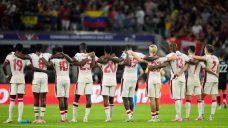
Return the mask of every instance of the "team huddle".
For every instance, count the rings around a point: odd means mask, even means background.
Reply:
[[[8,54],[3,65],[4,72],[10,84],[10,94],[9,115],[5,123],[11,123],[13,120],[13,112],[15,105],[16,96],[18,96],[18,121],[22,121],[23,109],[23,97],[25,93],[25,80],[24,69],[28,68],[34,71],[32,85],[32,89],[34,97],[34,109],[35,119],[32,123],[45,123],[44,116],[46,109],[46,95],[48,92],[48,73],[47,68],[52,67],[55,72],[55,94],[59,102],[59,107],[61,118],[60,122],[68,122],[67,116],[68,112],[68,102],[70,86],[70,79],[69,74],[70,66],[77,66],[77,81],[75,86],[73,106],[73,119],[69,122],[77,122],[78,112],[79,100],[82,95],[86,95],[86,107],[83,122],[88,122],[88,119],[92,105],[91,100],[91,96],[93,89],[92,71],[95,67],[99,67],[102,71],[101,94],[103,96],[104,104],[104,109],[106,116],[106,122],[111,122],[113,112],[115,91],[117,83],[116,76],[118,65],[124,65],[124,70],[121,82],[121,94],[128,119],[127,122],[131,122],[134,121],[133,114],[134,108],[133,97],[136,91],[138,78],[137,73],[137,63],[146,63],[148,68],[146,94],[150,101],[151,115],[149,122],[156,122],[160,121],[159,116],[159,104],[161,80],[160,70],[167,66],[171,69],[171,81],[170,83],[171,97],[175,102],[176,115],[173,121],[190,120],[191,98],[193,94],[197,97],[198,105],[198,116],[196,120],[204,120],[204,98],[206,95],[210,95],[212,100],[211,107],[211,113],[208,119],[213,121],[217,104],[216,101],[216,96],[218,93],[219,60],[216,56],[212,55],[213,50],[213,46],[207,44],[204,50],[205,54],[204,56],[195,56],[195,47],[190,46],[188,50],[188,55],[177,51],[177,46],[174,42],[169,45],[171,53],[163,57],[157,56],[158,47],[153,44],[149,46],[149,54],[145,55],[141,53],[133,51],[131,47],[128,44],[120,57],[114,55],[111,46],[104,46],[104,55],[99,58],[96,56],[94,52],[87,52],[87,47],[85,43],[81,43],[79,47],[80,52],[75,54],[73,58],[64,53],[61,47],[56,48],[55,54],[45,53],[42,52],[42,45],[38,44],[36,47],[36,52],[28,55],[22,53],[24,47],[20,44],[17,44],[15,51]],[[186,118],[182,118],[181,113],[182,101],[186,96]],[[201,67],[205,74],[203,83],[201,87],[200,77]],[[10,73],[7,72],[6,66],[10,64]]]

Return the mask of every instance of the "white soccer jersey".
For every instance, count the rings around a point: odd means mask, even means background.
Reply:
[[[213,55],[205,55],[204,57],[206,61],[206,65],[202,66],[205,67],[205,66],[209,68],[214,72],[217,72],[219,64],[219,61],[217,57]],[[218,78],[214,75],[206,72],[206,77],[205,75],[206,79],[206,82],[218,82]]]
[[[149,71],[149,76],[148,77],[152,82],[152,83],[156,84],[157,83],[161,83],[161,77],[160,70],[162,69],[159,68],[157,69],[155,69],[151,71]],[[159,58],[155,60],[152,62],[151,63],[153,66],[158,65],[160,65],[166,61],[167,61],[167,58],[166,57],[163,57]]]
[[[70,64],[69,63],[65,58],[61,59],[55,59],[57,58],[49,60],[53,63],[53,65],[56,75],[56,79],[59,80],[64,80],[69,79],[69,70],[70,66],[69,68]]]
[[[88,61],[87,62],[84,66],[80,66],[78,69],[78,73],[77,80],[79,82],[92,83],[93,81],[92,77],[92,73],[91,70],[92,72],[91,61],[92,60]],[[76,60],[80,62],[81,61],[85,59],[91,59],[91,57],[87,54],[89,53],[76,53],[76,55],[74,57]],[[97,59],[97,57],[94,58]]]
[[[47,70],[47,67],[43,61],[42,58],[46,59],[48,62],[49,58],[50,60],[51,54],[47,53],[42,53],[39,55],[38,55],[34,53],[28,55],[31,57],[33,66],[40,69],[45,70]],[[41,78],[45,78],[47,79],[48,77],[46,73],[40,72],[34,72],[34,79]]]
[[[5,63],[9,63],[10,65],[10,67],[12,75],[10,82],[11,84],[20,83],[24,84],[25,83],[24,68],[29,65],[31,64],[29,60],[23,60],[19,58],[14,55],[14,52],[13,52],[9,54],[8,54],[5,60]]]
[[[137,81],[137,65],[138,61],[131,55],[129,55],[130,62],[130,66],[125,66],[124,68],[123,79],[129,81]],[[145,57],[145,55],[141,53],[135,52],[138,57],[143,58]],[[126,59],[127,56],[126,53],[122,53],[121,58]]]
[[[106,64],[101,64],[101,69],[103,74],[102,77],[102,85],[105,86],[116,86],[117,84],[116,78],[116,74],[118,66],[118,64],[113,62],[114,61],[110,61]]]
[[[174,76],[174,74],[176,74],[178,72],[185,66],[186,62],[190,61],[189,60],[189,57],[186,55],[178,51],[175,52],[177,53],[171,53],[166,56],[168,58],[175,54],[176,54],[177,58],[176,60],[170,61],[171,74],[171,78],[175,77]],[[184,73],[182,74],[176,79],[178,79],[183,82],[185,82],[185,77]]]
[[[188,83],[190,83],[194,82],[195,83],[199,83],[200,81],[200,77],[199,79],[200,75],[199,77],[201,69],[201,67],[205,64],[202,62],[197,63],[199,64],[193,65],[190,64],[187,71],[188,73]]]

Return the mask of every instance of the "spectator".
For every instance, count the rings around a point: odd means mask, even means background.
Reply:
[[[138,31],[142,31],[143,30],[144,20],[145,14],[141,7],[137,7],[136,15],[136,19],[137,23]]]
[[[70,21],[71,23],[71,30],[75,31],[79,28],[81,21],[81,17],[80,6],[76,3],[77,4],[73,4],[72,8]]]
[[[201,25],[199,20],[195,22],[194,26],[192,26],[192,33],[196,36],[198,36],[200,32],[202,32],[203,29]]]
[[[61,27],[62,31],[68,31],[69,30],[70,22],[70,17],[71,11],[69,7],[70,6],[64,5],[65,6],[61,7],[59,14],[61,21]]]

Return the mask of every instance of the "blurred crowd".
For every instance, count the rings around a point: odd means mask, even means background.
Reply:
[[[218,40],[223,42],[226,40],[228,31],[228,1],[224,0],[1,0],[0,5],[0,30],[32,30],[49,31],[92,30],[83,26],[83,13],[88,10],[93,11],[99,10],[104,12],[104,15],[108,18],[107,23],[107,27],[101,30],[104,31],[127,32],[141,32],[156,33],[161,35],[164,37],[179,37],[188,35],[199,40],[211,43],[215,40]]]

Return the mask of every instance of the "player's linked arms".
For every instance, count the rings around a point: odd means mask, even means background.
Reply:
[[[91,59],[86,58],[82,60],[80,61],[79,61],[75,59],[73,59],[72,65],[79,66],[83,66],[89,61],[91,61]]]
[[[197,60],[202,61],[206,61],[206,60],[203,56],[191,55],[189,56]]]
[[[118,58],[112,55],[107,55],[109,56],[105,56],[105,59],[107,59],[115,63],[119,63],[123,61],[123,59],[122,58]]]
[[[28,55],[19,53],[15,53],[14,55],[19,58],[23,60],[31,60],[31,57]]]
[[[158,69],[166,67],[168,64],[167,62],[161,64],[159,65],[153,65],[149,63],[148,66],[148,70],[153,71],[154,69]]]
[[[73,62],[72,58],[68,55],[62,52],[60,52],[60,56],[61,54],[71,65]]]
[[[213,71],[209,68],[208,67],[204,67],[204,70],[209,73],[216,76],[217,77],[219,77],[219,73]]]
[[[99,63],[103,64],[107,64],[109,60],[107,60],[109,59],[104,56],[102,56],[96,61]]]

